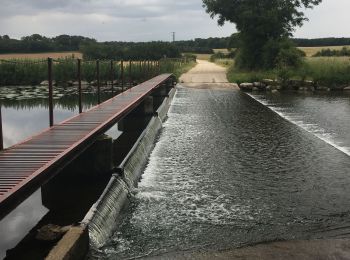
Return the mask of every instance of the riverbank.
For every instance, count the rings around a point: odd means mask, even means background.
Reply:
[[[223,59],[219,59],[215,61],[218,65],[228,67],[227,74],[229,82],[240,84],[245,83],[250,83],[247,85],[241,88],[247,91],[252,91],[255,86],[256,90],[266,90],[264,88],[270,86],[267,90],[285,90],[318,91],[337,91],[350,90],[350,59],[345,57],[331,58],[306,58],[304,63],[299,69],[280,69],[264,71],[248,71],[240,70],[236,68],[233,60]],[[248,85],[257,82],[264,83],[257,86]]]

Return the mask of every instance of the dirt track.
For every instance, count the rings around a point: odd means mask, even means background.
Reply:
[[[239,89],[236,85],[228,82],[226,75],[226,68],[222,67],[210,62],[202,60],[197,60],[198,64],[192,69],[187,73],[180,77],[180,84],[186,87],[206,89],[208,88],[213,89]]]

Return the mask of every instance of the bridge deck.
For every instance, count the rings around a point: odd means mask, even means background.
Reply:
[[[50,128],[37,135],[32,137],[21,143],[0,152],[0,217],[24,200],[30,193],[40,187],[43,183],[49,179],[62,167],[68,162],[77,156],[76,154],[85,149],[96,140],[98,136],[106,131],[117,122],[130,112],[137,106],[155,89],[170,78],[172,74],[163,74],[132,88],[117,96],[87,111]]]

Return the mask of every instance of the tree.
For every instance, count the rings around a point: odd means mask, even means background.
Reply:
[[[212,18],[218,15],[218,24],[222,25],[226,22],[234,23],[239,33],[240,43],[239,53],[237,59],[237,65],[243,68],[252,69],[271,68],[277,66],[279,56],[282,49],[287,47],[293,51],[293,45],[289,43],[289,39],[296,26],[302,26],[307,19],[301,9],[307,9],[320,4],[323,0],[203,0],[203,6]],[[287,51],[283,50],[284,54]]]

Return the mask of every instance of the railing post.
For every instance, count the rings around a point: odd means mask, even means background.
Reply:
[[[112,96],[114,96],[114,63],[112,59],[110,63],[111,77],[111,86]]]
[[[148,59],[147,64],[147,79],[150,79],[150,62]]]
[[[98,104],[102,103],[101,102],[100,91],[100,65],[99,67],[100,63],[98,59],[96,62],[96,66],[97,80],[97,90],[98,100]]]
[[[121,60],[121,73],[122,87],[122,92],[124,92],[124,86],[125,82],[124,75],[124,62],[125,61]]]
[[[48,71],[49,95],[49,123],[51,128],[54,124],[54,120],[53,109],[54,109],[53,104],[53,87],[52,70],[52,58],[48,58]]]
[[[78,64],[78,91],[79,107],[79,113],[81,114],[83,109],[82,108],[82,92],[81,75],[81,59],[79,59],[77,60]]]
[[[2,120],[2,110],[1,112],[2,108],[0,103],[0,151],[4,149],[3,135]]]
[[[129,63],[129,79],[130,89],[132,86],[132,60],[130,60]]]

